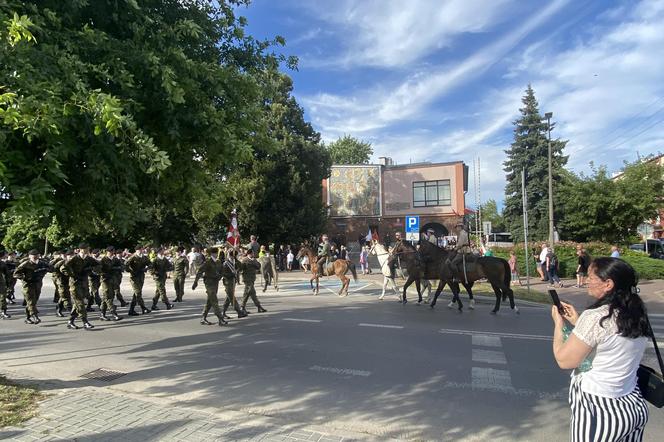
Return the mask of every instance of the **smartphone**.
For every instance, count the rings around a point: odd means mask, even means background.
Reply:
[[[565,314],[565,310],[562,305],[557,293],[555,289],[549,289],[548,292],[551,298],[553,303],[557,308],[560,314],[563,315]]]

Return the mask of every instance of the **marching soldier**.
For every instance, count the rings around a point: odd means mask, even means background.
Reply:
[[[99,294],[99,290],[101,283],[99,260],[99,249],[94,249],[87,259],[89,259],[91,264],[93,259],[96,263],[88,275],[89,293],[87,308],[87,312],[93,312],[93,302],[100,308],[102,303],[101,298]]]
[[[324,276],[325,272],[325,267],[331,256],[331,249],[329,241],[327,234],[323,234],[322,238],[322,242],[319,246],[317,256],[317,270],[318,276]]]
[[[240,262],[240,268],[245,286],[241,309],[246,314],[246,305],[250,296],[259,313],[268,311],[262,307],[257,297],[254,285],[256,278],[256,273],[261,269],[261,264],[255,259],[253,250],[249,248],[246,253],[246,257]]]
[[[51,262],[52,272],[57,299],[56,316],[61,317],[65,317],[63,310],[71,311],[71,299],[69,289],[69,277],[63,273],[63,267],[70,256],[70,251],[63,251],[60,255]]]
[[[114,260],[115,250],[113,246],[109,246],[106,250],[106,255],[102,257],[100,261],[101,269],[100,275],[102,291],[102,302],[100,315],[100,319],[106,321],[114,320],[115,321],[122,319],[121,317],[117,315],[117,307],[115,306],[113,301],[115,296],[115,285],[117,280]],[[111,319],[105,314],[110,311]]]
[[[51,270],[53,283],[55,288],[54,292],[53,303],[59,303],[60,297],[60,280],[55,269],[55,265],[60,261],[64,259],[64,251],[58,251],[53,253],[53,257],[49,263],[49,266]]]
[[[7,274],[7,266],[5,260],[6,253],[4,251],[0,251],[0,318],[5,319],[10,319],[11,315],[7,311],[7,286],[6,282]]]
[[[95,327],[87,320],[86,299],[89,295],[88,278],[89,274],[96,265],[95,261],[89,259],[89,249],[87,245],[81,244],[78,249],[78,253],[72,257],[64,264],[63,271],[69,277],[70,289],[70,293],[73,299],[74,307],[71,312],[69,321],[67,325],[68,329],[76,329],[80,328],[75,324],[75,320],[78,316],[83,321],[84,329],[91,329]]]
[[[8,252],[5,259],[6,269],[7,301],[11,304],[15,304],[15,286],[17,279],[13,275],[14,271],[15,271],[18,264],[16,260],[16,252]]]
[[[113,290],[114,296],[120,303],[120,307],[124,307],[127,306],[127,302],[124,299],[121,293],[121,284],[123,276],[123,272],[125,265],[124,260],[120,251],[116,251],[112,259],[112,272],[114,276]]]
[[[182,302],[184,293],[185,282],[186,276],[189,271],[189,262],[185,253],[185,248],[181,246],[176,249],[177,253],[173,263],[173,280],[175,292],[176,293],[175,302]]]
[[[222,271],[223,263],[218,259],[216,250],[212,248],[207,248],[205,252],[207,256],[204,262],[198,268],[192,288],[192,290],[197,289],[198,281],[202,276],[205,286],[207,298],[200,323],[203,325],[212,325],[207,319],[208,312],[212,309],[217,317],[219,326],[227,324],[220,309],[217,295],[220,281],[222,277]]]
[[[167,310],[173,309],[173,304],[170,303],[166,293],[166,286],[165,286],[168,275],[168,273],[173,267],[168,259],[164,255],[164,250],[160,246],[157,250],[155,259],[151,262],[150,271],[153,276],[153,280],[155,281],[155,294],[152,305],[151,310],[160,310],[157,304],[160,298],[166,306]]]
[[[29,252],[29,258],[20,263],[14,272],[14,278],[23,280],[23,289],[24,301],[26,304],[26,317],[25,324],[39,324],[41,320],[38,315],[37,303],[41,293],[43,278],[49,269],[47,263],[39,259],[39,253],[35,248]]]
[[[142,314],[150,313],[150,311],[145,305],[142,295],[142,290],[144,283],[145,273],[150,264],[149,258],[143,254],[145,249],[141,246],[138,246],[135,253],[126,261],[125,265],[130,274],[130,281],[132,286],[133,292],[132,300],[130,304],[128,315],[131,316],[137,316],[138,314],[135,310],[136,305],[138,304],[142,310]]]
[[[226,298],[223,306],[222,315],[224,318],[228,318],[226,312],[231,304],[232,303],[238,318],[242,318],[248,315],[242,311],[235,296],[235,287],[238,280],[238,274],[236,266],[235,254],[235,250],[229,248],[226,252],[226,256],[222,268],[222,273],[223,283],[226,294]]]

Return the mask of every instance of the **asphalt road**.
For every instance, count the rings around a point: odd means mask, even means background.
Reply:
[[[268,313],[252,313],[249,318],[231,320],[229,327],[201,326],[198,321],[203,302],[203,289],[192,292],[188,281],[185,302],[173,309],[111,323],[94,320],[95,330],[66,330],[66,320],[52,315],[52,285],[47,277],[40,305],[43,323],[38,326],[24,325],[18,305],[10,308],[16,319],[0,322],[2,332],[0,370],[12,376],[22,376],[72,386],[90,385],[139,394],[209,410],[233,410],[245,412],[247,421],[255,414],[356,432],[371,438],[450,440],[567,440],[569,413],[567,402],[569,372],[558,369],[551,353],[551,324],[549,308],[521,304],[519,316],[505,307],[495,316],[489,314],[491,304],[479,301],[475,310],[462,313],[447,308],[448,294],[433,311],[428,305],[400,304],[391,295],[378,302],[379,286],[366,278],[351,284],[351,295],[343,299],[336,296],[338,281],[324,280],[320,296],[314,297],[299,273],[282,277],[281,290],[259,295]],[[658,440],[664,429],[664,411],[652,408],[645,440]],[[84,379],[80,376],[101,367],[127,374],[111,382]],[[656,315],[652,324],[664,334],[664,316]],[[143,293],[151,295],[154,287],[149,280]],[[125,298],[130,292],[126,278],[122,285]],[[652,363],[652,350],[646,356]]]

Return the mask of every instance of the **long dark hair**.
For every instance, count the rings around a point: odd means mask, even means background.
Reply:
[[[638,277],[632,266],[619,258],[599,257],[594,260],[590,267],[601,281],[613,280],[614,289],[588,308],[597,308],[604,305],[609,305],[609,313],[599,321],[601,326],[606,319],[611,318],[617,310],[617,325],[619,334],[624,337],[635,338],[643,336],[652,336],[652,332],[648,325],[646,308],[637,291]]]

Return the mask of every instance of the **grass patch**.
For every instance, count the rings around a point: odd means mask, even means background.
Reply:
[[[3,376],[0,375],[0,427],[15,426],[24,422],[36,415],[38,407],[38,402],[43,396],[41,392],[33,387],[20,385],[13,383]]]

